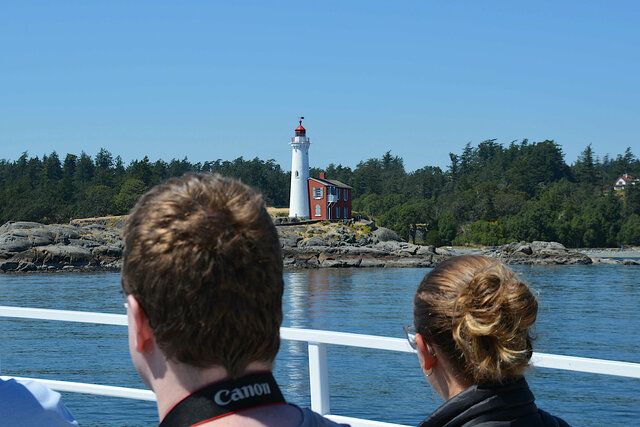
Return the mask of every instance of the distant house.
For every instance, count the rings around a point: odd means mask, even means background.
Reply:
[[[319,178],[308,178],[309,206],[310,219],[314,220],[319,219],[345,219],[351,217],[352,187],[335,180],[331,180],[327,179],[325,173],[321,172]]]
[[[625,173],[618,178],[614,186],[614,190],[619,191],[624,190],[627,185],[636,185],[640,183],[640,179],[634,177],[626,173]]]

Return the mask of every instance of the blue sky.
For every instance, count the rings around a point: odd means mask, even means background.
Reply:
[[[566,161],[572,163],[589,142],[598,155],[622,153],[628,145],[640,156],[639,132],[640,112],[640,1],[437,2],[319,1],[240,2],[74,1],[41,2],[17,1],[0,6],[0,158],[16,160],[24,150],[35,157],[52,152],[95,155],[102,146],[127,162],[148,155],[151,160],[188,157],[191,162],[240,157],[273,159],[290,170],[290,138],[301,114],[311,139],[310,166],[324,167],[331,163],[355,167],[360,160],[381,156],[388,150],[404,159],[408,171],[428,165],[447,167],[450,152],[460,153],[467,141],[476,144],[492,137],[504,144],[524,138],[534,141],[553,139],[563,147]]]

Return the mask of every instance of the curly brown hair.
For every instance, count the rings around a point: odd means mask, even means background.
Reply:
[[[513,271],[500,262],[483,256],[468,255],[451,258],[443,262],[427,274],[419,286],[414,298],[414,320],[417,332],[427,339],[432,340],[453,364],[457,374],[465,381],[475,384],[503,383],[524,372],[532,355],[532,337],[530,331],[536,320],[538,307],[536,298],[527,285],[519,279]]]
[[[122,272],[122,285],[125,293],[134,295],[147,316],[157,343],[167,359],[200,367],[223,366],[233,378],[241,375],[250,362],[257,361],[270,361],[275,358],[280,344],[279,330],[282,319],[282,297],[283,291],[282,262],[278,235],[261,196],[239,181],[211,174],[188,174],[182,177],[170,179],[153,188],[140,198],[127,219],[124,234],[124,248]]]

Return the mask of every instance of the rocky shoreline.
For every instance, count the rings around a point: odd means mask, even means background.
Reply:
[[[124,225],[124,217],[89,220],[76,220],[67,225],[47,225],[31,222],[8,222],[0,227],[0,272],[30,272],[43,271],[47,272],[64,271],[119,271],[121,267],[121,259],[123,247],[121,232]]]
[[[640,249],[595,249],[571,250],[556,242],[522,242],[484,249],[459,249],[417,245],[402,241],[393,231],[383,228],[376,228],[372,222],[355,223],[349,220],[338,222],[295,223],[276,221],[282,249],[284,265],[289,269],[312,268],[347,268],[432,267],[448,257],[465,253],[477,253],[499,259],[508,264],[533,265],[580,265],[599,264],[640,265],[640,259],[621,259],[625,257],[640,258]],[[71,221],[68,225],[46,225],[30,222],[8,222],[0,227],[0,272],[113,271],[120,271],[123,246],[121,235],[124,224],[124,216]]]
[[[640,260],[635,259],[619,259],[606,257],[606,251],[612,251],[610,250],[599,249],[599,254],[604,256],[595,256],[586,252],[586,250],[577,250],[568,249],[558,242],[549,242],[535,241],[530,243],[526,242],[512,243],[495,248],[484,249],[481,254],[491,257],[500,259],[504,262],[511,265],[587,265],[591,264],[640,265]],[[637,257],[637,251],[628,251],[630,257]]]

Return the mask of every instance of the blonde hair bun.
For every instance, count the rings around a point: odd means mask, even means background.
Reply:
[[[500,383],[522,373],[528,365],[532,352],[532,340],[529,329],[535,324],[538,308],[536,298],[527,285],[519,279],[513,271],[498,261],[480,256],[462,256],[452,258],[442,263],[424,278],[416,294],[414,306],[415,322],[419,332],[431,337],[454,364],[461,375],[476,384]]]

